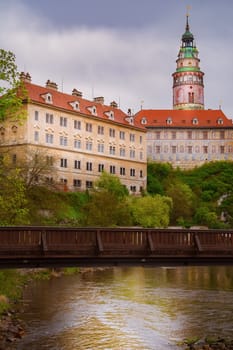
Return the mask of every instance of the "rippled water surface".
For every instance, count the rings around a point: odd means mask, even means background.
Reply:
[[[177,343],[185,338],[190,338],[195,336],[218,335],[226,337],[233,335],[233,267],[181,267],[179,268],[116,268],[51,279],[47,281],[37,281],[25,291],[24,312],[20,317],[27,323],[27,334],[18,345],[17,350],[39,350],[43,349],[58,350],[159,350],[178,349]]]

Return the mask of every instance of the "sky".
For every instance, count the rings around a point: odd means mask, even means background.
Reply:
[[[233,119],[233,0],[85,0],[0,0],[0,48],[11,51],[15,54],[19,72],[24,71],[31,74],[33,84],[44,85],[48,79],[57,83],[60,91],[70,94],[74,87],[83,93],[83,97],[91,100],[95,97],[104,96],[106,105],[115,100],[126,113],[129,107],[135,113],[141,109],[172,109],[172,74],[176,68],[176,61],[181,41],[181,37],[185,30],[187,6],[191,6],[189,21],[190,29],[194,36],[199,53],[201,71],[205,73],[204,79],[205,89],[205,109],[217,109],[221,106],[222,110],[229,117]]]

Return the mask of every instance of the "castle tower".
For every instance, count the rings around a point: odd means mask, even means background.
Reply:
[[[177,60],[176,59],[177,66],[176,71],[172,74],[173,78],[173,109],[192,110],[200,109],[204,109],[204,88],[203,79],[204,73],[200,69],[199,64],[200,60],[198,57],[198,51],[194,43],[194,39],[193,35],[190,31],[189,26],[189,16],[187,13],[186,23],[186,27],[185,32],[182,36],[182,41]]]

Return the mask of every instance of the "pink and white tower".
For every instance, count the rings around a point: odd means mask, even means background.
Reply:
[[[176,59],[177,66],[176,71],[172,74],[173,78],[173,109],[184,110],[199,110],[204,109],[204,88],[203,79],[204,73],[201,71],[199,66],[200,60],[198,57],[198,51],[194,43],[194,38],[192,33],[190,32],[188,18],[189,20],[189,15],[187,14],[186,24],[186,28],[185,32],[182,36],[182,41],[177,60]]]

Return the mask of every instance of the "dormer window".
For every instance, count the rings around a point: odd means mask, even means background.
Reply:
[[[87,107],[87,108],[90,112],[92,115],[97,116],[97,110],[96,106],[89,106],[91,107]]]
[[[144,116],[141,121],[141,124],[145,125],[146,123],[147,125],[147,120]]]
[[[192,123],[195,125],[199,124],[198,123],[198,119],[197,118],[193,118]]]
[[[73,110],[78,111],[80,110],[79,103],[78,101],[72,101],[74,102],[70,102],[70,104],[73,109]]]
[[[166,121],[168,125],[171,125],[172,123],[172,118],[170,117],[168,117]]]
[[[114,112],[112,111],[107,111],[109,112],[105,112],[105,113],[108,117],[110,120],[114,120]]]
[[[132,117],[129,118],[129,123],[132,125],[134,125],[134,118]]]
[[[40,96],[45,100],[46,103],[52,104],[53,103],[52,94],[51,93],[47,93]]]
[[[217,124],[222,125],[223,123],[223,119],[222,118],[218,118],[217,120]]]

